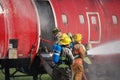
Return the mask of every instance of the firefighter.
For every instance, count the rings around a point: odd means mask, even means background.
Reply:
[[[69,56],[70,62],[71,65],[73,62],[73,60],[74,58],[70,49],[70,46],[71,40],[69,36],[66,35],[68,34],[63,34],[61,37],[61,41],[59,43],[62,47],[62,52],[61,57],[63,62],[65,58],[63,58],[62,54],[63,55],[67,55],[65,57],[67,56],[68,58]]]
[[[73,50],[72,50],[74,58],[74,62],[72,66],[74,74],[74,80],[82,80],[82,78],[84,70],[83,63],[83,59],[85,56],[86,49],[85,48],[83,44],[81,43],[82,39],[82,35],[81,34],[78,34],[74,35],[73,39],[74,37],[74,43]],[[85,79],[85,78],[84,77],[84,79]]]
[[[70,38],[67,34],[61,37],[60,45],[62,46],[62,52],[60,56],[60,59],[61,63],[60,67],[63,67],[61,66],[63,63],[64,67],[66,65],[65,71],[66,70],[64,73],[64,75],[67,75],[69,77],[65,77],[65,80],[72,80],[72,73],[71,66],[73,63],[74,57],[71,50],[70,51],[70,47],[71,39]],[[63,80],[62,78],[61,80]],[[63,73],[63,72],[62,71],[62,73]]]
[[[52,31],[53,35],[54,33],[54,38],[56,41],[57,42],[58,40],[58,43],[62,34],[61,30],[57,27],[55,27]]]
[[[72,52],[69,48],[70,42],[71,44],[71,39],[67,36],[66,35],[62,35],[61,38],[60,42],[59,43],[59,44],[62,48],[62,50],[60,54],[60,58],[58,63],[56,67],[54,67],[53,74],[55,80],[72,80],[72,75],[71,66],[73,62],[74,58],[72,54]]]
[[[60,40],[65,37],[70,37],[70,38],[73,42],[72,34],[70,32],[66,33],[62,33],[60,29],[57,27],[55,27],[52,31],[53,35],[54,33],[54,39],[57,41],[55,42],[59,44]]]

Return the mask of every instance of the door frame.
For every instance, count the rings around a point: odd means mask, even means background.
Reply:
[[[100,17],[98,12],[86,12],[88,24],[88,42],[97,44],[100,43],[101,39],[101,22]],[[90,23],[91,25],[90,20],[89,14],[90,15],[93,14],[97,15],[98,19],[98,24],[99,22],[98,26],[99,24],[99,39],[96,41],[91,41],[90,39],[91,35],[90,30],[91,28]]]

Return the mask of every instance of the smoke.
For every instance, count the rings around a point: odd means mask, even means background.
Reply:
[[[115,41],[107,43],[106,43],[91,49],[87,51],[88,55],[107,55],[120,53],[120,41]]]

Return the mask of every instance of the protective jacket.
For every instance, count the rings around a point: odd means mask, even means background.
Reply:
[[[82,58],[82,60],[85,56],[86,49],[85,48],[83,44],[75,44],[73,48],[73,56],[76,58]]]
[[[84,45],[83,45],[79,43],[78,43],[74,45],[73,50],[74,62],[72,66],[74,73],[74,80],[82,80],[82,75],[84,71],[83,62],[83,58],[85,57],[85,53],[86,51]]]
[[[63,47],[62,49],[62,53],[60,55],[60,61],[67,62],[68,65],[71,65],[73,63],[74,57],[70,49],[66,47]]]

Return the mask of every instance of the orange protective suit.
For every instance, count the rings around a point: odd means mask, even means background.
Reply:
[[[72,80],[82,80],[82,75],[84,71],[83,63],[83,59],[85,56],[85,51],[86,51],[84,46],[82,44],[78,43],[79,44],[75,44],[73,50],[73,56],[75,57],[74,62],[72,66],[74,73],[74,79]]]

